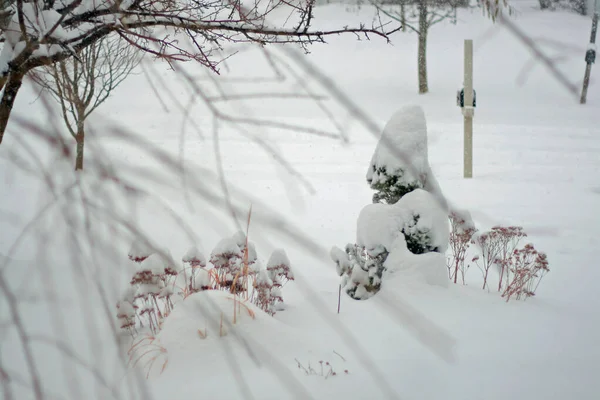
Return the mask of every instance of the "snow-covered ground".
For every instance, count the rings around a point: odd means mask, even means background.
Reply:
[[[221,163],[230,186],[247,192],[254,201],[250,235],[264,264],[273,248],[285,247],[298,280],[283,287],[287,308],[272,318],[255,309],[256,319],[245,318],[222,339],[210,334],[203,341],[195,331],[207,328],[194,306],[177,307],[158,337],[169,361],[161,375],[164,359],[158,357],[147,383],[154,398],[269,399],[299,398],[504,399],[595,399],[599,395],[600,325],[597,256],[600,240],[600,87],[593,78],[585,107],[553,78],[507,30],[474,12],[459,11],[457,25],[442,23],[431,28],[428,52],[430,94],[416,95],[416,35],[395,33],[391,45],[377,39],[357,41],[352,35],[329,38],[327,45],[313,45],[308,58],[381,127],[397,109],[407,104],[422,105],[427,119],[430,166],[450,204],[470,211],[480,231],[497,224],[522,225],[537,249],[547,252],[551,270],[533,299],[506,303],[498,294],[481,291],[477,268],[468,271],[468,285],[432,286],[395,274],[374,298],[360,303],[343,295],[340,315],[336,314],[339,278],[328,255],[329,248],[356,241],[356,221],[361,210],[373,197],[364,177],[377,141],[362,123],[340,106],[332,105],[335,118],[349,135],[349,142],[307,134],[292,133],[278,128],[250,127],[248,133],[264,140],[309,182],[311,190],[276,163],[265,149],[224,124],[220,130]],[[98,138],[112,120],[135,132],[160,149],[184,159],[196,178],[220,192],[219,180],[213,176],[217,162],[210,113],[196,104],[187,119],[170,95],[187,105],[192,89],[164,67],[157,67],[158,75],[170,86],[157,97],[142,73],[129,78],[91,119]],[[516,2],[515,23],[532,37],[571,81],[580,86],[590,26],[588,18],[560,12],[538,12],[534,2]],[[41,187],[3,158],[0,162],[0,253],[6,254],[25,224],[41,206]],[[209,254],[215,243],[236,231],[225,210],[217,215],[199,196],[186,194],[184,180],[168,191],[148,178],[145,188],[184,218]],[[474,179],[462,180],[462,118],[454,98],[462,82],[462,42],[467,37],[475,42],[474,81],[478,103],[474,123]],[[139,198],[132,212],[144,232],[179,259],[194,245],[157,199]],[[235,110],[259,118],[301,124],[330,131],[335,127],[312,101],[279,98],[247,101]],[[226,78],[273,76],[261,52],[247,51],[232,57],[223,69],[222,87],[244,93],[299,90],[287,70],[288,81],[235,85]],[[161,169],[145,152],[114,140],[90,140],[89,157],[101,157],[92,145],[101,143],[115,166],[147,166],[160,175]],[[97,351],[109,331],[97,327],[91,336],[85,333],[89,327],[77,320],[70,334],[71,342],[92,363],[100,356],[103,369],[112,361]],[[368,19],[369,10],[331,4],[318,9],[315,22],[320,28]],[[27,240],[14,254],[5,276],[15,286],[32,279],[48,282],[44,273],[27,279],[28,260],[41,257]],[[25,371],[15,333],[1,325],[1,362],[17,371]],[[38,351],[45,383],[56,392],[73,390],[53,366],[57,354]],[[322,248],[301,246],[278,231],[279,226],[260,222],[276,213]],[[31,119],[44,121],[44,114],[32,91],[22,92],[15,106],[20,115],[36,115]],[[43,332],[58,330],[37,314],[52,315],[25,302],[26,322]],[[13,125],[0,146],[0,155],[19,147]],[[101,387],[82,387],[80,398],[109,398]],[[337,376],[324,378],[320,374],[320,361],[331,362]],[[226,309],[229,299],[218,295],[211,305]],[[122,251],[123,266],[130,243],[114,244]],[[127,282],[126,277],[107,292],[116,294]],[[297,365],[315,368],[318,374],[308,376]],[[300,83],[315,85],[311,78],[300,73]],[[0,305],[2,324],[8,316],[6,305]],[[37,294],[36,284],[30,285],[28,295]],[[26,389],[18,399],[33,398]],[[182,127],[188,130],[182,145]],[[251,200],[239,202],[249,209]]]

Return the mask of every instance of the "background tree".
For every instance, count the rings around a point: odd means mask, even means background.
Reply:
[[[418,54],[417,58],[418,66],[418,86],[420,94],[428,93],[427,54],[427,40],[429,31],[432,26],[448,19],[452,24],[456,23],[456,12],[458,7],[470,7],[470,0],[371,0],[372,4],[379,10],[379,12],[400,23],[404,32],[407,28],[417,34],[418,38]],[[476,6],[481,7],[485,10],[490,18],[494,20],[501,7],[507,6],[506,0],[489,1],[477,1]],[[510,13],[511,9],[508,7]]]
[[[65,124],[69,132],[76,142],[76,155],[75,170],[83,169],[85,129],[85,121],[110,95],[115,88],[121,83],[138,64],[142,55],[136,48],[118,36],[109,36],[83,49],[78,55],[43,68],[30,75],[32,79],[55,98],[60,105]]]
[[[172,63],[193,60],[216,72],[219,64],[224,58],[222,51],[225,45],[233,43],[251,43],[259,45],[293,43],[304,45],[315,42],[323,42],[325,36],[346,33],[372,34],[387,38],[388,34],[381,23],[370,28],[361,25],[355,28],[345,27],[324,31],[311,30],[314,0],[302,0],[293,4],[286,2],[257,1],[250,9],[238,2],[202,0],[191,1],[179,0],[122,1],[110,0],[95,3],[84,0],[70,0],[55,2],[44,0],[16,0],[0,3],[0,15],[8,15],[4,24],[0,23],[0,40],[3,44],[0,54],[0,116],[0,139],[1,143],[16,98],[25,76],[36,68],[53,64],[70,58],[79,52],[113,33],[118,35],[130,45]],[[289,19],[277,14],[278,21],[284,21],[272,26],[266,22],[275,9],[289,13]]]
[[[427,74],[427,38],[429,30],[432,26],[447,19],[451,20],[453,24],[456,23],[456,11],[457,7],[466,5],[464,0],[372,0],[374,5],[384,14],[402,24],[403,30],[409,29],[417,34],[418,38],[418,83],[419,93],[422,94],[429,92]]]
[[[568,10],[575,12],[581,15],[587,15],[591,13],[592,14],[595,7],[595,0],[539,0],[540,7],[542,10],[546,9],[551,10],[555,10],[559,9]]]

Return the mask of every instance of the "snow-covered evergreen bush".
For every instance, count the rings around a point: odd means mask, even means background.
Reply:
[[[389,253],[381,246],[370,252],[363,247],[355,245],[349,244],[346,247],[345,252],[336,247],[332,248],[330,255],[336,264],[338,273],[342,278],[341,285],[345,292],[351,297],[358,300],[368,299],[380,290],[383,272],[385,268],[384,263]]]
[[[418,189],[426,187],[429,170],[427,148],[427,131],[425,119],[422,109],[417,106],[407,106],[395,113],[385,126],[370,163],[366,178],[371,188],[376,191],[373,197],[373,203],[394,204],[406,194]]]
[[[426,122],[422,109],[417,106],[407,106],[395,113],[385,127],[371,160],[367,174],[367,181],[376,192],[373,198],[373,203],[363,208],[358,219],[356,244],[348,244],[344,251],[334,247],[330,255],[337,266],[338,273],[342,278],[342,284],[347,294],[356,299],[366,299],[378,293],[385,270],[399,270],[408,265],[415,267],[424,264],[415,260],[413,256],[434,253],[438,256],[427,257],[434,269],[440,268],[440,273],[430,271],[428,267],[422,267],[425,280],[431,283],[440,283],[440,276],[445,277],[445,262],[443,254],[448,246],[448,223],[446,206],[428,163]]]
[[[373,203],[382,203],[390,205],[396,204],[410,194],[422,189],[437,197],[433,199],[440,206],[444,207],[441,198],[439,188],[428,163],[427,134],[426,120],[422,109],[417,106],[407,106],[395,113],[385,127],[372,158],[367,175],[367,180],[373,190],[377,190],[373,198]],[[430,209],[423,209],[419,203],[426,194],[419,194],[416,198],[404,201],[407,212],[403,217],[404,222],[401,230],[405,237],[408,249],[415,254],[421,254],[434,251],[439,252],[439,247],[434,246],[428,230],[420,220],[429,217],[423,212],[427,213]],[[432,203],[428,198],[426,202],[428,206]]]

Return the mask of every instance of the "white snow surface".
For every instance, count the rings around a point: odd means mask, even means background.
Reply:
[[[337,311],[339,279],[326,249],[354,241],[357,217],[373,195],[363,176],[379,139],[351,112],[332,106],[333,124],[312,101],[279,97],[231,104],[241,115],[335,131],[336,124],[343,127],[349,143],[268,126],[245,131],[273,147],[268,151],[226,124],[220,124],[221,159],[216,157],[214,137],[208,131],[214,119],[200,101],[181,111],[174,98],[185,104],[195,90],[165,65],[152,63],[156,78],[168,82],[169,95],[157,97],[143,73],[130,76],[88,120],[95,133],[86,138],[86,169],[98,178],[95,186],[66,191],[74,181],[71,160],[61,164],[57,153],[47,151],[47,140],[28,136],[20,125],[10,122],[0,148],[0,246],[2,276],[17,297],[23,325],[32,336],[31,346],[47,397],[67,400],[120,398],[124,400],[190,398],[233,399],[403,399],[526,400],[596,399],[600,386],[597,376],[600,328],[597,257],[600,246],[599,177],[600,165],[600,85],[592,78],[586,106],[578,101],[591,20],[570,12],[540,12],[538,2],[516,0],[516,23],[577,89],[570,93],[501,23],[493,24],[476,10],[459,9],[456,26],[447,21],[432,26],[428,39],[429,94],[417,95],[417,39],[414,33],[394,33],[391,46],[381,39],[357,41],[353,35],[330,36],[327,44],[315,44],[301,59],[313,63],[380,128],[404,104],[420,104],[427,117],[428,161],[451,208],[468,210],[481,232],[495,225],[522,225],[537,249],[547,252],[551,270],[531,300],[506,303],[496,291],[481,291],[481,279],[475,266],[469,269],[466,285],[434,286],[423,272],[441,258],[433,254],[402,260],[397,271],[386,273],[380,293],[366,301],[351,300],[342,292],[339,315]],[[231,221],[215,166],[220,161],[235,205],[253,206],[251,236],[265,255],[281,246],[294,262],[297,279],[282,290],[288,307],[273,318],[257,312],[256,321],[244,318],[223,338],[200,339],[203,319],[190,305],[184,335],[176,335],[166,319],[163,331],[169,363],[160,375],[165,355],[159,351],[150,375],[126,373],[127,333],[116,344],[111,326],[118,324],[116,305],[132,277],[126,256],[133,238],[124,236],[110,215],[132,223],[155,242],[181,258],[198,235],[209,249],[239,227]],[[219,90],[232,89],[235,94],[299,93],[297,77],[273,80],[263,52],[249,49],[229,58],[219,77],[189,62],[184,68],[214,97],[221,93],[205,82],[219,82]],[[474,83],[479,100],[474,125],[474,179],[462,179],[463,118],[453,99],[463,79],[463,39],[474,38]],[[0,364],[26,384],[10,381],[14,399],[34,400],[19,334],[10,320],[10,302],[0,301]],[[12,113],[55,134],[62,126],[59,106],[49,113],[37,98],[39,93],[25,81]],[[316,30],[372,23],[370,9],[334,4],[315,8]],[[99,133],[113,131],[113,123],[189,166],[189,175],[172,174],[141,146],[127,144]],[[305,374],[295,361],[319,370],[319,360],[331,362],[338,374],[334,379]],[[38,161],[56,178],[51,189],[35,168]],[[18,40],[18,26],[15,39],[3,45],[1,61],[8,61]],[[76,206],[82,192],[105,213]],[[121,184],[108,182],[98,164],[118,173]],[[206,297],[226,312],[232,309],[231,299]],[[328,94],[298,66],[301,76],[319,94]],[[272,154],[283,157],[295,170],[283,169]],[[69,353],[38,339],[57,340]],[[198,175],[202,180],[201,190],[194,191],[191,184]],[[267,47],[288,63],[294,62],[276,48]],[[124,190],[122,184],[137,186],[138,192]],[[88,232],[95,247],[85,246]],[[497,273],[491,273],[492,286],[498,283]],[[56,323],[56,312],[63,316],[64,324]],[[255,79],[239,87],[233,82]],[[108,385],[97,384],[98,373]],[[182,229],[182,220],[193,229]],[[92,230],[85,230],[90,216]]]
[[[384,264],[386,268],[384,273],[382,285],[394,285],[389,279],[393,277],[399,280],[414,282],[422,282],[443,287],[447,287],[449,283],[446,265],[446,256],[442,253],[433,252],[422,254],[414,254],[408,249],[403,235],[399,235],[392,244],[387,258]]]

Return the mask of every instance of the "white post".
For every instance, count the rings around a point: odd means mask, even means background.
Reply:
[[[463,110],[464,120],[464,178],[472,178],[473,174],[473,118],[474,114],[473,99],[473,41],[467,38],[464,42],[464,105]]]

